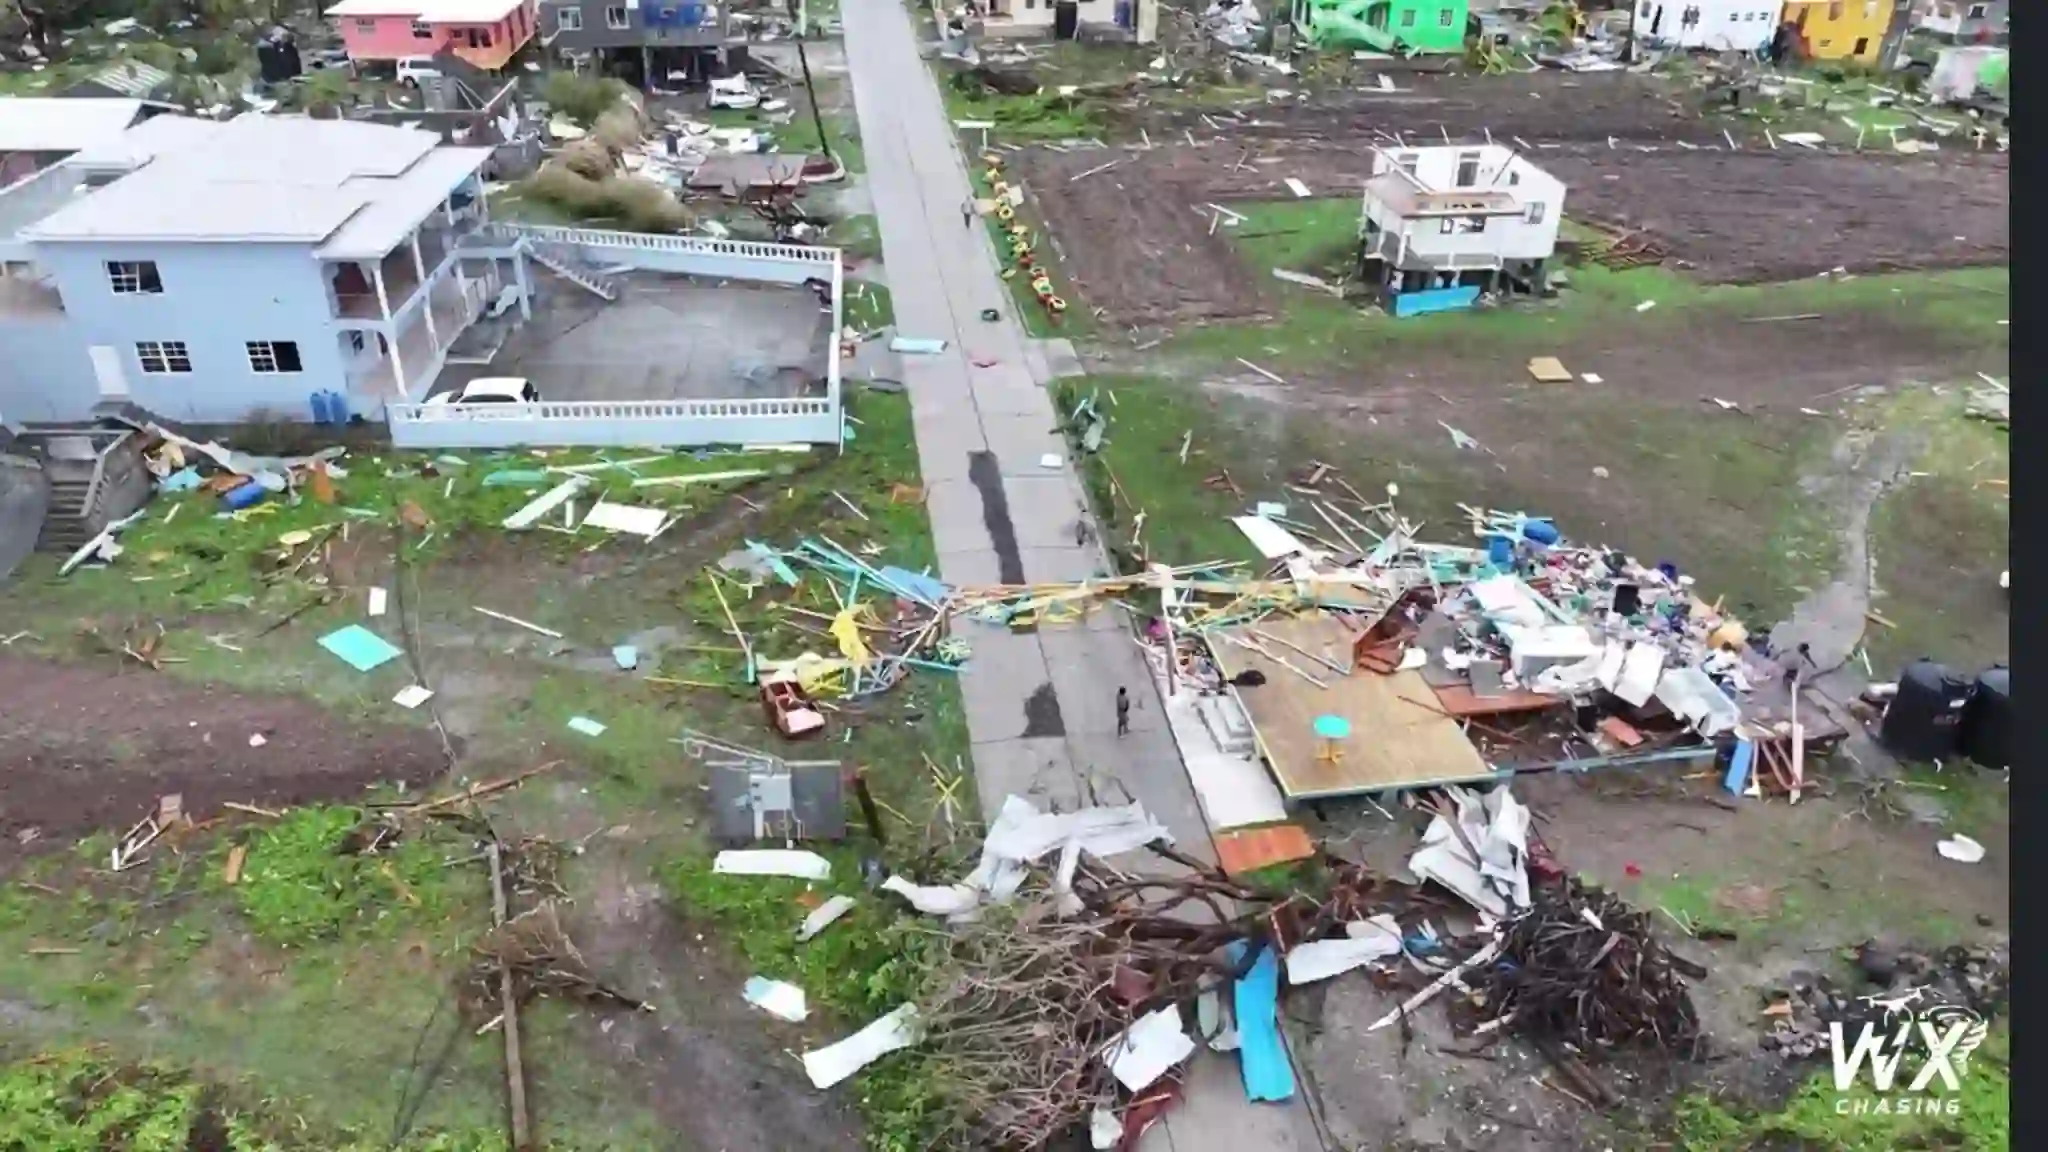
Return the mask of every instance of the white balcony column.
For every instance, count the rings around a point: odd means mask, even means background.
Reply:
[[[432,347],[438,353],[442,347],[435,323],[432,292],[428,280],[419,243],[419,234],[416,228],[409,237],[409,244],[420,286],[425,295],[421,307]]]
[[[532,290],[530,278],[523,248],[515,247],[514,252],[515,274],[519,290],[518,303],[523,321],[531,319],[530,299]]]
[[[394,380],[401,400],[411,400],[407,384],[399,342],[394,334],[384,337],[385,346],[392,363]]]
[[[387,291],[381,268],[381,260],[370,265],[373,283],[382,321],[388,327],[392,317]]]

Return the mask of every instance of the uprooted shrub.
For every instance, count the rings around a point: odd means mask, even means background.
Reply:
[[[570,168],[560,157],[550,161],[525,182],[522,194],[584,220],[613,220],[630,231],[665,233],[686,230],[694,224],[694,217],[665,187],[644,178],[607,173],[595,179]]]

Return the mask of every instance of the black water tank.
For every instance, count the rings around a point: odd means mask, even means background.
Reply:
[[[2011,767],[2014,719],[2009,682],[2009,668],[1998,664],[1978,675],[1974,692],[1964,711],[1960,724],[1960,751],[1983,768],[2002,770]]]
[[[1883,718],[1880,730],[1880,741],[1892,754],[1908,761],[1930,761],[1954,756],[1958,752],[1960,719],[1971,693],[1971,682],[1930,659],[1923,658],[1907,665],[1900,675],[1898,689]]]

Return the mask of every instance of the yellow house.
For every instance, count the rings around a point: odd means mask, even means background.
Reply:
[[[1783,9],[1783,21],[1793,24],[1801,36],[1807,58],[1823,60],[1840,59],[1873,62],[1879,59],[1884,32],[1895,11],[1891,0],[1787,0]]]

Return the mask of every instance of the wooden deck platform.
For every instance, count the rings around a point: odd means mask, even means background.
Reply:
[[[1265,621],[1255,628],[1224,630],[1227,634],[1271,653],[1277,660],[1226,639],[1218,639],[1210,648],[1226,677],[1256,668],[1267,678],[1264,685],[1234,689],[1251,721],[1261,750],[1288,800],[1337,797],[1390,790],[1493,779],[1496,775],[1453,719],[1443,714],[1429,685],[1414,670],[1385,676],[1359,669],[1344,675],[1285,646],[1289,644],[1347,668],[1351,660],[1352,634],[1332,616]],[[1312,729],[1316,717],[1327,714],[1347,719],[1352,735],[1341,743],[1342,758],[1332,761],[1317,758],[1321,742]],[[1282,660],[1328,685],[1320,688],[1282,664]]]

